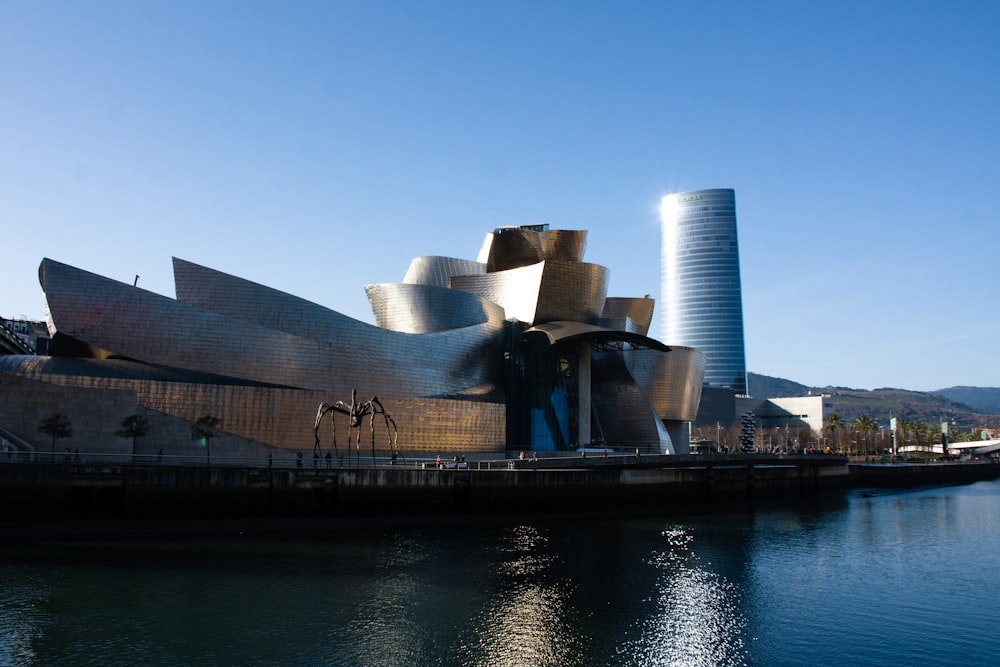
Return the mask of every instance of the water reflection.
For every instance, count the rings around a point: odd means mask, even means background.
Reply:
[[[992,664],[1000,648],[993,626],[1000,613],[993,579],[1000,568],[1000,483],[851,498],[841,508],[769,509],[687,518],[504,523],[419,523],[338,531],[304,540],[153,543],[39,551],[0,550],[0,664],[286,665],[637,665]]]
[[[468,665],[562,665],[581,664],[584,639],[575,629],[567,604],[573,593],[573,586],[559,571],[560,559],[549,551],[548,537],[537,527],[521,525],[500,537],[493,569],[496,576],[492,593],[483,610],[473,621],[474,635],[469,644],[460,647],[461,663]]]
[[[330,619],[327,628],[327,650],[322,653],[326,661],[336,662],[337,657],[348,656],[351,663],[368,665],[387,664],[407,664],[412,661],[414,649],[420,647],[423,641],[425,620],[413,611],[421,608],[426,586],[413,574],[433,559],[433,552],[428,545],[408,535],[397,535],[388,538],[381,548],[375,551],[370,560],[357,563],[347,572],[361,567],[358,573],[350,576],[360,594],[355,600],[349,595],[342,595],[340,599],[347,624],[340,623],[336,617]],[[350,585],[349,581],[341,581],[338,585]],[[366,572],[366,566],[372,569]]]
[[[655,612],[641,622],[641,636],[636,640],[624,643],[617,650],[622,665],[740,665],[746,662],[743,637],[747,622],[741,611],[741,593],[737,585],[707,568],[711,563],[703,563],[695,550],[693,533],[683,525],[670,525],[662,532],[663,546],[652,553],[646,562],[657,570],[655,597]]]
[[[23,568],[16,568],[16,572],[9,584],[0,589],[0,664],[8,665],[23,664],[31,664],[35,662],[35,653],[33,649],[33,642],[35,638],[35,620],[39,601],[40,591],[33,581],[34,577]]]

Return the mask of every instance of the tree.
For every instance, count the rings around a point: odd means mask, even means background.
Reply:
[[[898,455],[901,447],[905,446],[906,438],[910,428],[910,422],[904,418],[898,418],[897,421],[898,436],[895,445],[894,455]]]
[[[217,428],[221,423],[221,419],[209,414],[206,414],[196,420],[196,421],[191,427],[191,439],[200,441],[204,443],[206,447],[206,459],[210,464],[210,440],[217,435]]]
[[[973,431],[954,430],[949,430],[949,440],[952,442],[972,442],[975,438]]]
[[[831,441],[833,445],[833,449],[837,450],[836,435],[836,430],[844,427],[845,425],[841,417],[837,413],[832,413],[827,416],[824,428],[830,432],[831,436]]]
[[[132,415],[122,420],[120,429],[114,433],[119,437],[131,439],[132,443],[132,455],[134,459],[136,449],[136,438],[145,436],[148,433],[149,427],[147,420],[143,417],[139,415]]]
[[[919,450],[922,445],[922,442],[925,438],[928,431],[928,425],[918,419],[909,422],[909,426],[914,437],[915,450]]]
[[[72,427],[70,419],[67,416],[60,413],[54,413],[48,417],[41,420],[37,429],[38,432],[48,434],[51,439],[51,452],[55,453],[55,444],[58,439],[71,437],[72,433]]]
[[[865,440],[865,455],[868,455],[870,447],[870,434],[878,428],[876,420],[867,414],[862,414],[855,422],[856,428],[863,433]]]

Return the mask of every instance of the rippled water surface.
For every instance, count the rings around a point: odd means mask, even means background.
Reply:
[[[228,539],[65,546],[0,552],[0,664],[317,665],[992,665],[1000,653],[998,578],[1000,574],[1000,482],[843,498],[831,507],[760,508],[683,517],[494,522],[346,523],[303,538],[264,540],[238,535]]]

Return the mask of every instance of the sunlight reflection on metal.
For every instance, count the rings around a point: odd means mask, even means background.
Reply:
[[[666,195],[661,199],[660,212],[662,222],[673,224],[676,220],[680,209],[676,198],[670,195]]]
[[[674,279],[665,280],[664,276],[674,277],[677,273],[676,260],[673,250],[678,242],[679,235],[678,224],[679,205],[675,197],[668,195],[662,198],[660,210],[662,226],[661,259],[661,288],[663,292],[661,296],[661,308],[665,309],[661,314],[661,319],[665,322],[675,322],[680,316],[678,293],[678,281]]]
[[[747,650],[742,638],[748,622],[740,609],[740,589],[718,573],[702,568],[692,548],[693,537],[682,527],[670,526],[661,533],[666,543],[661,551],[653,553],[648,564],[664,572],[657,585],[655,600],[658,613],[644,621],[639,639],[622,645],[617,649],[623,665],[669,665],[714,666],[746,664]]]

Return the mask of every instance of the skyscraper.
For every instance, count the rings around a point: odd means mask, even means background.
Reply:
[[[746,369],[739,260],[734,193],[733,189],[707,189],[677,193],[664,197],[661,204],[662,230],[661,300],[662,307],[661,335],[663,342],[699,348],[706,356],[705,383],[711,386],[728,387],[740,394],[747,394]]]

